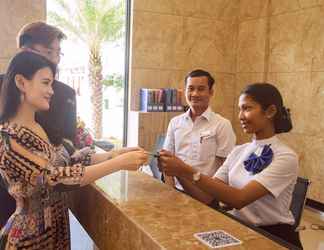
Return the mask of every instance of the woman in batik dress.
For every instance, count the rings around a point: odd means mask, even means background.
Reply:
[[[53,94],[52,85],[55,72],[55,66],[45,58],[34,53],[25,51],[18,54],[11,60],[1,91],[0,120],[0,171],[9,192],[16,200],[16,210],[2,229],[0,233],[0,249],[70,249],[68,210],[67,210],[65,189],[76,188],[90,183],[103,176],[119,170],[137,170],[140,165],[147,161],[147,155],[141,148],[127,148],[107,153],[95,154],[88,148],[76,152],[70,157],[65,157],[63,146],[55,146],[50,143],[46,134],[40,125],[34,120],[35,112],[48,110],[50,105],[50,99]]]

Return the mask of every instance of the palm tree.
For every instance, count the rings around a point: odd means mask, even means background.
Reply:
[[[50,22],[59,27],[78,40],[82,42],[88,47],[89,55],[89,82],[91,87],[92,119],[92,124],[94,129],[95,137],[99,139],[102,135],[102,107],[103,103],[102,74],[102,62],[101,57],[102,51],[102,47],[105,42],[118,40],[124,33],[124,5],[122,1],[116,5],[116,0],[54,0],[60,9],[60,13],[54,12],[49,12],[48,16]]]

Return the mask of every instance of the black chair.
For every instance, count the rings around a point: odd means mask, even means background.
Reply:
[[[153,177],[159,180],[162,180],[162,173],[159,171],[157,159],[156,157],[152,157],[149,163],[150,168],[153,174]],[[157,139],[156,144],[155,144],[153,152],[155,153],[159,151],[163,148],[163,146],[165,139],[165,135],[159,135]]]
[[[311,182],[307,179],[306,178],[298,177],[294,189],[292,197],[292,200],[290,208],[295,219],[295,224],[293,225],[295,229],[295,231],[299,231],[299,226],[302,216],[306,201],[308,188]]]

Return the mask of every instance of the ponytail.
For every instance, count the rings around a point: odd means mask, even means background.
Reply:
[[[280,133],[284,133],[289,132],[292,128],[292,124],[290,112],[290,109],[285,108],[287,107],[282,106],[280,111],[279,109],[275,117],[274,121],[275,133],[279,134]]]
[[[265,110],[270,106],[273,105],[276,107],[277,112],[274,118],[274,126],[276,134],[288,132],[293,128],[290,114],[290,110],[286,108],[283,104],[283,100],[281,95],[278,89],[274,85],[267,83],[255,83],[247,86],[243,90],[240,94],[245,94],[250,96],[254,100],[261,105],[262,109]]]

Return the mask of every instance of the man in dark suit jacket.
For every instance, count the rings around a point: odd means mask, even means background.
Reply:
[[[44,129],[48,136],[52,144],[57,145],[61,144],[64,137],[74,143],[76,128],[76,95],[74,89],[63,83],[56,80],[52,83],[54,94],[51,99],[50,109],[45,112],[40,112],[36,114],[36,120]],[[60,41],[66,37],[62,31],[55,27],[42,22],[35,22],[26,25],[19,31],[17,38],[18,48],[35,52],[45,57],[57,65],[59,63],[61,54],[60,47]],[[5,180],[0,176],[0,228],[5,224],[9,217],[15,211],[15,201],[7,192]],[[0,90],[5,76],[0,74]]]

